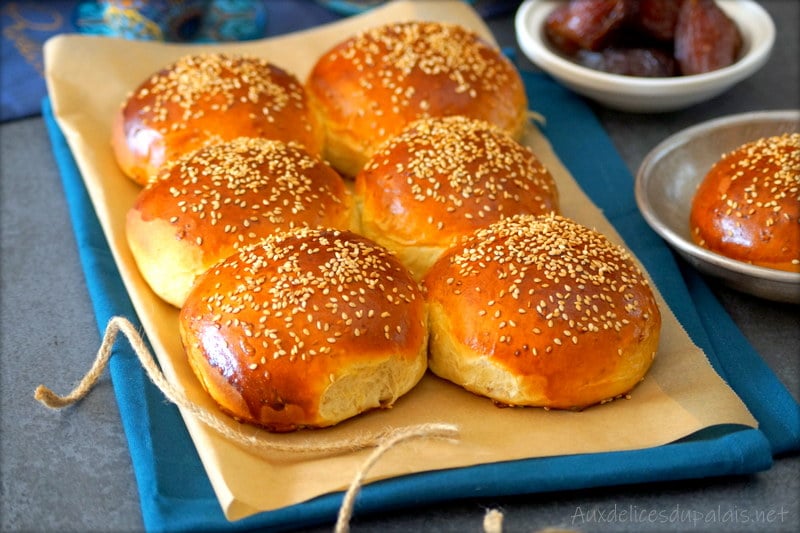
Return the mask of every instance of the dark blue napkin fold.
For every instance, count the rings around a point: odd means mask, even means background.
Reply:
[[[532,108],[548,118],[542,129],[562,161],[594,202],[599,206],[644,265],[694,342],[706,352],[712,365],[745,402],[759,422],[759,430],[731,425],[711,427],[672,444],[642,450],[529,459],[398,477],[366,485],[359,496],[355,512],[373,512],[461,498],[490,497],[616,485],[753,473],[770,468],[773,454],[800,449],[800,407],[756,353],[696,272],[678,264],[671,252],[639,215],[633,197],[633,179],[606,134],[585,102],[543,75],[523,73]],[[343,493],[325,495],[307,502],[264,513],[233,523],[226,521],[177,409],[149,382],[128,344],[118,341],[109,367],[137,479],[144,523],[147,531],[239,531],[264,528],[275,530],[299,528],[335,520]],[[44,99],[43,112],[61,174],[87,282],[101,334],[110,318],[118,314],[137,321],[69,148],[53,116],[49,101]],[[580,124],[581,136],[574,136],[575,124]]]

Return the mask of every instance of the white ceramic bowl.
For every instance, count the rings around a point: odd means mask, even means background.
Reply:
[[[697,187],[713,164],[725,153],[756,139],[788,132],[800,132],[800,110],[784,110],[747,113],[715,119],[681,131],[664,140],[647,155],[638,170],[635,182],[635,196],[638,207],[648,224],[689,263],[702,272],[717,278],[737,290],[775,301],[800,303],[800,274],[757,266],[731,259],[697,246],[691,239],[689,220],[692,201]]]
[[[516,35],[521,50],[533,63],[570,89],[610,108],[631,112],[664,112],[685,108],[717,96],[754,73],[767,61],[775,42],[775,26],[768,13],[753,0],[717,0],[718,4],[734,21],[742,33],[743,47],[740,59],[728,67],[703,74],[665,78],[647,78],[610,74],[581,66],[561,55],[550,46],[544,35],[544,22],[551,11],[561,2],[557,0],[527,0],[520,5],[515,18]]]

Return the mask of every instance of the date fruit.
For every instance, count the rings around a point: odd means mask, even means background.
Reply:
[[[643,33],[655,39],[662,41],[671,41],[674,39],[678,16],[683,0],[639,0],[636,11],[632,16],[635,22],[634,23]]]
[[[545,32],[555,45],[565,52],[574,53],[581,49],[588,50],[598,50],[607,43],[609,36],[623,24],[627,12],[626,0],[574,0],[556,8],[547,18],[545,22]]]
[[[555,8],[545,20],[544,31],[546,37],[556,49],[577,63],[590,68],[616,74],[645,77],[665,77],[698,74],[726,67],[736,61],[742,45],[742,38],[737,26],[717,4],[716,0],[570,0]]]
[[[735,62],[742,44],[741,36],[735,24],[716,4],[713,0],[684,0],[679,14],[675,32],[674,54],[682,74],[687,75],[705,73],[728,66]]]
[[[668,77],[677,75],[677,64],[674,58],[669,54],[657,49],[647,48],[607,48],[598,52],[580,50],[575,56],[578,63],[589,68],[615,74],[642,77]]]

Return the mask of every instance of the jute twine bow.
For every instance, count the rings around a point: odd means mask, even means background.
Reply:
[[[345,493],[334,530],[338,533],[349,532],[349,524],[356,498],[368,472],[387,451],[404,441],[419,438],[435,438],[455,441],[458,437],[458,427],[451,424],[433,423],[397,428],[376,434],[358,436],[354,439],[320,445],[304,443],[299,445],[285,444],[260,439],[232,429],[220,415],[194,403],[182,390],[172,385],[165,377],[156,363],[142,337],[132,323],[123,317],[111,317],[105,331],[100,348],[91,367],[79,383],[68,395],[60,396],[43,385],[38,385],[33,396],[44,405],[53,409],[61,409],[79,401],[89,393],[108,364],[118,333],[122,332],[129,342],[150,379],[170,401],[189,412],[215,431],[247,448],[286,452],[312,452],[333,454],[375,447],[373,451],[360,467]]]

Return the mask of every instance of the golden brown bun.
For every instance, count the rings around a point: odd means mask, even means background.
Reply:
[[[180,332],[189,360],[199,380],[223,410],[237,418],[277,431],[330,426],[373,408],[389,407],[420,380],[426,371],[427,309],[420,287],[389,252],[355,233],[317,230],[301,230],[272,237],[234,255],[208,271],[199,280],[180,313]]]
[[[485,122],[459,116],[424,119],[411,123],[405,130],[382,145],[355,178],[355,195],[360,217],[360,232],[392,250],[419,280],[455,238],[508,216],[521,213],[540,214],[558,211],[558,191],[552,176],[531,151],[500,129]]]
[[[115,117],[112,134],[112,145],[118,165],[125,174],[139,184],[145,185],[165,162],[207,144],[243,137],[260,137],[301,143],[312,154],[321,155],[324,131],[315,114],[310,111],[304,87],[296,77],[276,66],[256,57],[219,54],[198,54],[185,56],[150,77],[128,96]]]
[[[180,307],[198,275],[236,250],[275,232],[304,226],[349,229],[351,225],[351,199],[343,180],[332,168],[297,145],[264,139],[240,138],[221,144],[204,147],[165,165],[155,181],[143,188],[126,216],[126,233],[129,246],[141,273],[156,294],[173,305]]]
[[[521,215],[505,219],[464,238],[436,262],[424,280],[428,295],[430,319],[430,351],[429,366],[433,373],[502,404],[571,409],[581,408],[625,394],[641,381],[656,355],[662,318],[648,282],[629,254],[597,232],[562,217]]]
[[[730,258],[760,266],[800,273],[800,134],[795,133],[759,139],[743,145],[724,155],[714,164],[701,183],[694,197],[690,215],[690,227],[693,240],[700,246]]]
[[[323,119],[326,133],[325,158],[345,175],[354,176],[371,155],[377,144],[398,133],[411,121],[425,117],[461,115],[488,121],[519,137],[526,121],[527,101],[522,81],[513,64],[495,47],[482,40],[478,35],[458,25],[434,22],[403,22],[376,27],[355,35],[332,48],[318,59],[306,82],[309,98]]]

